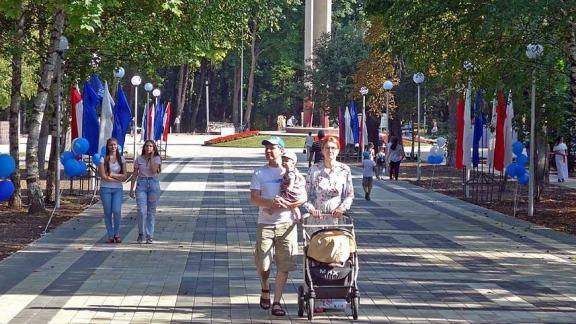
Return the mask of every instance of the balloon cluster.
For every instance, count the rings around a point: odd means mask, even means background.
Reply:
[[[72,141],[72,151],[65,151],[61,154],[60,159],[61,162],[64,167],[64,172],[66,176],[71,177],[81,176],[87,174],[87,166],[84,161],[80,161],[75,159],[76,156],[80,156],[86,153],[89,149],[89,142],[84,138],[77,138]]]
[[[430,164],[440,164],[442,163],[444,159],[445,151],[444,151],[446,143],[446,139],[442,137],[438,137],[436,141],[437,147],[436,145],[432,147],[430,151],[428,156],[427,161]]]
[[[0,202],[8,200],[12,195],[15,189],[14,185],[11,180],[6,180],[14,171],[16,167],[15,160],[10,155],[6,154],[0,154],[0,178],[5,180],[0,181]]]
[[[524,149],[524,145],[520,142],[515,142],[512,146],[512,150],[516,157],[516,161],[507,165],[506,171],[509,176],[517,178],[519,184],[526,185],[529,181],[529,176],[526,171],[525,167],[528,163],[528,157],[523,153]]]

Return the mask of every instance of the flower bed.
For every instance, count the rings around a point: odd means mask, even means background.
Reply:
[[[255,136],[259,134],[259,130],[254,130],[252,131],[247,131],[230,135],[218,137],[204,142],[204,145],[212,145],[214,144],[226,142],[243,138]]]

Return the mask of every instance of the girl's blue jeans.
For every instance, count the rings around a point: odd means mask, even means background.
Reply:
[[[139,234],[144,234],[148,240],[153,238],[155,222],[156,209],[160,194],[160,187],[158,177],[138,177],[137,182],[136,191],[135,189],[137,204],[137,210]]]
[[[119,235],[119,229],[120,225],[121,215],[123,196],[123,188],[116,188],[100,187],[100,195],[103,208],[104,212],[104,220],[107,232],[107,235],[109,239]]]

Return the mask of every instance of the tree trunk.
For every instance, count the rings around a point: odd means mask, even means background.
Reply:
[[[568,49],[568,58],[570,69],[569,67],[570,87],[570,101],[573,113],[576,113],[576,22],[571,14],[569,17]]]
[[[27,183],[29,191],[29,213],[33,214],[46,211],[43,199],[43,194],[39,182],[38,159],[38,141],[40,129],[43,119],[48,93],[52,83],[54,74],[54,69],[57,57],[56,49],[64,28],[65,16],[63,10],[61,9],[54,14],[53,21],[53,25],[50,38],[50,43],[45,61],[42,68],[42,74],[39,82],[30,120],[30,125],[26,153]]]
[[[448,117],[449,125],[448,129],[447,154],[447,165],[454,166],[455,164],[456,143],[457,131],[457,117],[458,97],[457,92],[451,95],[449,100],[447,104],[448,108]]]
[[[251,114],[253,106],[253,100],[254,80],[258,57],[257,45],[258,29],[258,24],[257,17],[254,17],[251,26],[251,43],[250,48],[251,58],[250,71],[248,79],[248,86],[246,100],[246,112],[244,116],[244,126],[246,130],[250,129]]]
[[[20,175],[19,127],[19,117],[21,100],[22,66],[23,46],[22,46],[24,34],[25,16],[24,8],[21,8],[22,12],[15,25],[16,32],[14,42],[14,52],[12,58],[11,102],[10,104],[9,129],[10,154],[16,162],[16,167],[14,172],[11,177],[15,190],[13,195],[9,201],[9,206],[13,209],[17,210],[22,208],[21,188],[20,179]]]
[[[184,108],[186,100],[187,87],[189,74],[189,68],[187,64],[185,64],[180,66],[180,69],[178,78],[177,101],[177,105],[175,115],[175,132],[180,134],[181,130],[181,118]]]
[[[196,121],[201,101],[202,100],[203,88],[205,82],[207,66],[207,61],[206,59],[202,59],[201,63],[199,81],[199,89],[197,93],[196,102],[193,108],[192,113],[190,124],[191,126],[191,130],[193,133],[196,129]],[[193,89],[193,85],[192,84],[191,89]]]
[[[57,95],[58,88],[53,85],[53,105],[54,109],[50,110],[49,113],[45,114],[45,117],[50,117],[49,122],[43,122],[49,125],[49,132],[51,135],[51,140],[48,167],[46,171],[46,188],[44,194],[44,199],[45,203],[49,203],[53,202],[52,198],[54,190],[56,174],[55,175],[56,165],[56,123]],[[59,74],[59,71],[54,72]]]
[[[239,125],[240,124],[239,113],[240,89],[241,85],[240,84],[240,74],[241,72],[240,67],[238,67],[234,69],[234,74],[232,100],[232,121],[236,127],[237,129]]]
[[[545,186],[549,183],[549,168],[548,170],[549,162],[549,146],[546,140],[546,128],[545,126],[541,132],[537,132],[536,141],[535,167],[535,200],[540,201],[542,197],[544,190]]]

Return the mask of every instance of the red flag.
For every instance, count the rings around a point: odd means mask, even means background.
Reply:
[[[498,96],[498,104],[496,110],[497,114],[496,137],[494,157],[494,168],[499,171],[504,171],[505,150],[504,127],[505,121],[507,117],[506,114],[506,103],[502,91],[499,91]]]
[[[170,125],[171,103],[169,101],[168,103],[164,113],[163,128],[163,135],[162,139],[165,143],[167,141]]]
[[[71,138],[72,140],[79,137],[83,137],[82,134],[83,112],[83,108],[82,97],[77,87],[78,86],[72,86],[71,89]]]
[[[464,167],[463,158],[464,130],[465,124],[464,115],[465,105],[463,96],[461,95],[459,99],[457,110],[457,129],[455,162],[455,166],[457,169],[461,169]]]
[[[153,140],[154,138],[154,129],[155,111],[155,107],[154,103],[151,102],[149,106],[147,120],[147,130],[146,134],[147,134],[146,139],[149,140]]]

